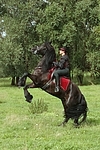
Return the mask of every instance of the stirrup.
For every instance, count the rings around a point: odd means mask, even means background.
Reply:
[[[55,92],[59,92],[60,89],[58,85],[57,87],[56,85]]]

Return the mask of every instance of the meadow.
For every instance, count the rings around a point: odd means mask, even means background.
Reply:
[[[67,123],[65,127],[61,126],[57,126],[63,121],[63,108],[60,100],[46,93],[40,89],[29,89],[29,90],[33,96],[33,102],[39,99],[43,99],[43,100],[48,106],[48,110],[43,112],[44,113],[36,113],[34,114],[30,112],[30,104],[26,102],[23,93],[23,88],[21,88],[10,86],[10,78],[6,78],[8,79],[0,79],[0,149],[3,150],[99,150],[100,148],[100,85],[94,85],[80,86],[80,88],[82,92],[86,98],[88,105],[89,111],[88,109],[88,114],[86,122],[85,122],[78,128],[76,128],[73,124],[73,120],[71,120]]]

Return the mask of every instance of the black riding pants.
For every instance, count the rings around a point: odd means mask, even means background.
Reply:
[[[59,69],[55,70],[53,75],[55,79],[56,85],[57,86],[59,86],[59,80],[60,76],[64,76],[69,77],[69,68],[64,68],[66,69]]]

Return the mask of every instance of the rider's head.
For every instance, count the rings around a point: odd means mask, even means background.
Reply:
[[[65,53],[66,55],[67,51],[66,47],[61,47],[59,50],[60,54]]]

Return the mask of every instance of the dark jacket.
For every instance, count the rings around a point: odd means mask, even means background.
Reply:
[[[70,63],[69,62],[69,57],[67,55],[63,55],[65,56],[62,56],[58,62],[54,63],[54,65],[57,69],[58,68],[62,69],[69,68]]]

